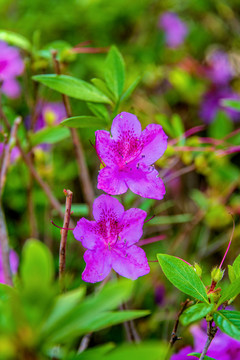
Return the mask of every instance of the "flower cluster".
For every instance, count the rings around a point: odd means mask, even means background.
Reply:
[[[162,199],[165,193],[163,181],[158,176],[158,172],[152,165],[164,152],[167,146],[167,138],[160,125],[152,124],[147,126],[145,130],[141,131],[141,125],[136,116],[122,111],[113,121],[111,129],[112,138],[109,132],[100,130],[96,131],[96,151],[104,166],[99,172],[98,181],[98,188],[103,190],[110,195],[101,195],[93,203],[93,214],[95,221],[90,221],[83,218],[79,220],[73,232],[74,237],[87,249],[83,256],[87,266],[82,275],[83,280],[92,283],[103,280],[112,269],[122,276],[135,280],[140,276],[147,274],[150,270],[145,253],[140,247],[136,246],[143,233],[143,226],[147,213],[140,209],[134,208],[124,211],[124,207],[117,199],[110,196],[122,194],[126,192],[128,188],[137,194],[147,198]]]
[[[4,94],[11,98],[17,98],[20,94],[20,86],[15,78],[23,73],[24,65],[23,61],[20,56],[19,50],[15,48],[10,46],[4,42],[0,40],[0,80],[2,83],[1,89]]]

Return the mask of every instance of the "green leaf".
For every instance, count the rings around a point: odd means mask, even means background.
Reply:
[[[173,130],[174,130],[174,133],[175,137],[180,137],[184,132],[184,128],[182,120],[178,114],[174,114],[172,117],[171,121]],[[180,141],[184,143],[185,140],[183,139]]]
[[[214,309],[214,304],[212,304],[198,303],[186,309],[183,313],[180,318],[181,323],[185,326],[191,323],[199,320],[203,318]]]
[[[219,311],[218,311],[213,315],[214,321],[219,328],[225,333],[230,336],[238,340],[240,340],[240,312],[237,311],[221,310]]]
[[[108,111],[105,105],[101,104],[87,103],[87,105],[92,113],[97,117],[106,120],[108,123],[110,120],[110,119]]]
[[[228,266],[228,275],[231,283],[236,279],[235,270],[234,272],[233,266],[229,265]]]
[[[180,215],[164,216],[157,216],[152,219],[148,224],[148,226],[159,225],[174,224],[179,223],[183,223],[188,222],[192,220],[192,215],[190,214],[178,214]]]
[[[121,97],[121,102],[129,98],[136,88],[141,80],[141,76],[138,76],[135,80],[128,88]]]
[[[113,95],[107,87],[106,83],[102,80],[98,78],[95,78],[91,79],[91,81],[96,87],[98,89],[110,99],[113,101],[115,101],[115,100]]]
[[[197,299],[209,304],[208,298],[206,292],[205,286],[204,285],[196,273],[192,266],[189,265],[182,260],[176,257],[168,255],[162,254],[156,254],[161,267],[165,275],[172,284],[181,291]]]
[[[216,116],[214,120],[209,126],[208,128],[209,136],[217,139],[221,139],[230,133],[233,129],[233,123],[223,111],[219,111]]]
[[[231,299],[236,296],[240,293],[240,277],[236,279],[221,292],[221,296],[217,304],[217,308],[219,306],[226,301]]]
[[[240,277],[240,253],[235,260],[233,264],[233,267],[236,277]]]
[[[240,102],[239,100],[235,100],[225,99],[221,101],[221,105],[232,109],[236,111],[240,111]]]
[[[201,209],[206,210],[209,208],[209,202],[208,198],[204,195],[204,193],[196,189],[193,189],[190,195],[193,200]]]
[[[88,216],[89,211],[88,206],[88,205],[83,203],[81,204],[72,204],[71,209],[72,213],[73,211],[73,216]],[[65,205],[62,205],[62,210],[64,213],[65,209]]]
[[[56,143],[65,139],[69,137],[70,136],[70,132],[68,128],[64,128],[58,125],[58,126],[51,127],[47,127],[34,133],[31,133],[29,137],[31,146],[33,147],[43,143],[52,144]]]
[[[54,90],[66,95],[80,100],[101,103],[111,103],[111,100],[94,86],[82,80],[70,76],[64,75],[60,75],[50,74],[48,75],[39,75],[33,76],[33,80],[37,81],[45,85]]]
[[[118,100],[122,94],[124,88],[125,78],[125,68],[124,61],[121,54],[118,49],[114,46],[112,46],[107,56],[106,61],[105,68],[105,72],[104,74],[106,83],[109,89],[114,95],[116,100]]]
[[[8,44],[16,46],[22,49],[30,52],[31,50],[31,43],[23,36],[10,31],[0,30],[0,40],[2,40],[8,43]]]
[[[106,121],[92,116],[77,116],[75,117],[71,117],[66,119],[61,122],[61,126],[62,125],[72,128],[89,128],[94,127],[105,128],[106,126]]]
[[[167,115],[160,114],[157,114],[156,116],[156,120],[163,128],[163,129],[167,134],[168,135],[173,138],[175,137],[175,133],[171,123],[169,119],[165,116]]]
[[[197,356],[195,357],[200,358],[201,354],[202,353],[198,353],[194,352],[187,355],[188,356]],[[217,360],[213,358],[208,356],[204,356],[204,360]]]
[[[29,288],[33,288],[46,287],[50,285],[53,279],[53,262],[51,254],[49,250],[46,245],[45,245],[39,241],[31,239],[33,240],[28,240],[24,246],[22,255],[23,259],[20,270],[22,280],[25,287]]]

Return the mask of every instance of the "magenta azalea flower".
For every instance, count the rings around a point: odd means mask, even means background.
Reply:
[[[10,263],[10,267],[13,274],[15,274],[17,272],[19,261],[18,256],[15,251],[11,250],[10,249],[9,257]],[[5,279],[3,267],[2,261],[2,257],[1,250],[0,251],[0,283],[5,283]]]
[[[170,12],[166,12],[160,17],[159,22],[159,27],[164,30],[167,45],[171,48],[176,48],[182,44],[183,43],[188,31],[187,27],[183,21],[181,21],[177,14]]]
[[[82,275],[82,279],[87,282],[93,283],[101,281],[109,274],[112,269],[122,276],[134,280],[141,276],[146,275],[150,270],[145,253],[142,249],[134,244],[137,243],[142,235],[142,229],[147,213],[140,209],[134,208],[124,211],[124,207],[117,199],[107,195],[101,195],[94,201],[93,208],[93,215],[96,221],[90,221],[83,218],[78,221],[77,225],[73,231],[74,236],[87,250],[84,254],[84,259],[86,263],[86,267]]]
[[[100,170],[98,178],[98,188],[109,194],[114,195],[122,194],[126,192],[128,188],[133,192],[143,197],[161,200],[165,193],[165,188],[163,182],[158,176],[158,172],[151,165],[162,156],[167,147],[167,137],[160,125],[154,124],[148,125],[145,130],[141,131],[141,125],[136,116],[130,113],[122,112],[114,118],[111,129],[112,137],[108,131],[100,130],[96,131],[96,151],[106,166]]]
[[[23,73],[24,68],[24,64],[20,56],[19,50],[13,47],[8,46],[4,41],[0,41],[0,79],[3,83],[2,88],[3,93],[12,98],[17,98],[20,94],[20,87],[18,83],[15,78]]]

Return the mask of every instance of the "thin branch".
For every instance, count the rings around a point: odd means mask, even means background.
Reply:
[[[208,323],[208,338],[204,347],[203,352],[202,352],[199,360],[204,360],[205,356],[210,345],[213,339],[214,338],[217,331],[217,328],[216,327],[212,327],[212,321],[211,321],[209,322]]]
[[[185,167],[177,171],[163,179],[165,183],[168,182],[172,181],[172,180],[181,176],[194,170],[195,170],[195,164],[193,164],[187,167]]]
[[[7,171],[10,163],[11,151],[12,144],[14,143],[16,139],[17,131],[18,127],[21,122],[21,118],[19,117],[18,116],[15,120],[10,133],[8,142],[5,147],[4,156],[1,169],[0,176],[0,198],[2,194],[2,193],[6,180]]]
[[[177,340],[180,340],[181,338],[177,336],[177,331],[179,323],[179,319],[181,315],[188,305],[189,305],[190,301],[188,298],[184,303],[183,302],[181,308],[177,314],[173,329],[171,335],[170,342],[169,340],[170,348],[171,348]]]
[[[0,203],[0,243],[1,253],[3,268],[4,276],[6,284],[11,285],[13,284],[12,281],[11,271],[9,257],[9,244],[5,219],[1,204],[1,200]]]
[[[86,164],[84,156],[84,152],[82,144],[79,136],[76,129],[70,127],[70,130],[74,147],[76,157],[78,166],[80,183],[81,183],[83,192],[84,198],[89,208],[89,214],[91,217],[91,211],[94,199],[94,194],[90,179],[89,173]],[[65,94],[62,94],[62,97],[66,112],[68,117],[72,117],[72,112],[70,104],[69,99]],[[59,61],[57,59],[57,51],[52,51],[52,54],[55,71],[57,75],[61,75],[61,70]]]
[[[71,212],[72,198],[73,194],[70,190],[64,191],[64,192],[66,196],[66,203],[64,219],[63,225],[64,229],[61,230],[61,238],[59,254],[59,277],[60,281],[62,280],[65,272],[66,254],[66,245],[67,241],[68,229],[70,221]]]

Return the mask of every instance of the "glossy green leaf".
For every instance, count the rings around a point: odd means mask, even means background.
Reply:
[[[138,76],[128,88],[121,97],[121,101],[127,100],[131,95],[134,91],[140,82],[141,80],[141,76]]]
[[[122,94],[124,88],[125,78],[125,68],[124,61],[121,54],[118,49],[114,46],[112,46],[108,54],[106,59],[105,70],[105,75],[104,73],[106,83],[109,89],[114,95],[117,101],[119,99]]]
[[[234,338],[238,340],[240,340],[240,312],[238,311],[220,310],[215,313],[213,317],[216,324],[219,327],[221,331]]]
[[[198,353],[194,352],[187,355],[188,356],[197,356],[195,357],[200,358],[201,357],[201,353]],[[205,355],[204,358],[204,360],[217,360],[213,358]]]
[[[219,306],[226,301],[231,299],[232,298],[236,296],[240,293],[240,277],[236,279],[221,292],[221,296],[218,302],[217,307]]]
[[[17,34],[13,32],[4,30],[0,30],[0,40],[7,42],[8,44],[16,46],[24,50],[31,51],[31,43],[23,36],[19,34]]]
[[[101,79],[97,78],[93,78],[92,80],[91,78],[91,81],[96,87],[98,89],[110,99],[113,101],[115,100],[114,97],[114,96],[108,88],[105,82]]]
[[[233,267],[236,277],[240,277],[240,254],[239,254],[233,263]]]
[[[68,128],[65,128],[58,125],[59,126],[51,127],[47,127],[34,133],[31,133],[29,137],[31,146],[33,147],[43,143],[52,144],[56,143],[65,139],[69,137],[70,136],[70,132]]]
[[[48,286],[50,285],[53,279],[53,260],[50,252],[46,245],[36,240],[28,240],[24,246],[22,255],[23,259],[20,269],[21,278],[25,287],[30,288],[36,288]]]
[[[60,75],[50,74],[48,75],[39,75],[33,76],[33,80],[37,81],[45,85],[54,90],[66,95],[80,100],[101,103],[111,103],[110,99],[94,86],[82,80],[70,76],[64,75]]]
[[[197,299],[209,304],[205,286],[204,285],[196,273],[192,266],[189,265],[182,260],[176,257],[168,255],[162,254],[157,254],[157,258],[164,273],[170,282],[177,288],[181,291]]]
[[[233,266],[229,265],[228,266],[228,274],[231,284],[235,279],[236,281],[236,277],[235,272],[233,268]]]
[[[219,111],[216,116],[214,120],[208,127],[209,136],[214,138],[216,139],[220,139],[224,137],[230,133],[233,129],[233,124],[231,120],[228,117],[225,112],[221,111]]]
[[[225,99],[221,101],[221,105],[232,109],[236,111],[239,111],[240,113],[240,101],[238,100]]]
[[[214,304],[199,303],[192,306],[191,306],[184,311],[180,318],[181,323],[185,326],[191,323],[199,320],[203,318],[214,309]]]
[[[68,118],[62,121],[61,124],[62,125],[72,128],[89,128],[94,127],[105,128],[106,126],[106,121],[102,119],[96,118],[98,117],[88,116],[78,116],[74,117]]]
[[[100,118],[106,120],[106,122],[109,122],[110,120],[109,114],[107,109],[105,105],[101,104],[93,103],[87,103],[87,105],[92,113],[98,118]]]

